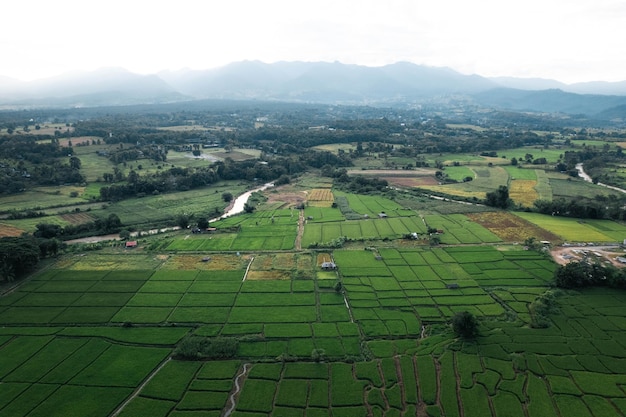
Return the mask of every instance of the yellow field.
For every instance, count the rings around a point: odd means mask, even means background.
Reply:
[[[202,270],[227,270],[244,269],[247,265],[249,261],[249,255],[240,256],[225,254],[220,254],[216,255],[211,255],[209,262],[203,262],[204,255],[177,255],[169,257],[161,267],[162,269],[177,270],[191,270],[195,269]]]
[[[308,200],[313,201],[334,201],[334,197],[331,190],[329,189],[314,189],[309,193]]]
[[[308,194],[307,199],[310,205],[316,207],[331,207],[334,200],[334,197],[330,189],[312,189]]]
[[[475,197],[479,199],[484,199],[486,194],[484,191],[476,191],[459,188],[465,186],[465,184],[452,184],[448,185],[430,185],[422,186],[421,188],[438,192],[446,194],[453,196],[464,197],[470,198]]]
[[[537,184],[537,180],[512,180],[510,184],[509,193],[509,197],[517,204],[526,207],[532,207],[534,202],[539,199],[539,195],[535,188]]]
[[[246,277],[246,280],[287,280],[291,279],[291,274],[286,271],[249,271]]]

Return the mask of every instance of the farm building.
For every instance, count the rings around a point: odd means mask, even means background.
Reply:
[[[321,268],[325,270],[335,270],[337,267],[335,263],[333,262],[324,262],[321,264]]]
[[[126,248],[136,248],[138,246],[138,242],[136,241],[127,241],[125,245]]]

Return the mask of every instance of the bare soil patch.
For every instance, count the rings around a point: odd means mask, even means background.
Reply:
[[[521,218],[507,212],[485,212],[483,213],[468,213],[467,217],[486,228],[502,239],[503,241],[518,242],[526,240],[528,238],[534,237],[538,240],[559,241],[559,237],[546,230],[539,227]]]
[[[626,267],[626,265],[621,263],[616,259],[618,256],[622,256],[626,257],[626,254],[622,253],[616,252],[614,247],[577,246],[558,246],[552,249],[550,253],[556,263],[560,265],[565,265],[571,262],[577,262],[582,260],[586,257],[603,262],[609,262],[614,266],[620,268]]]
[[[405,187],[414,187],[427,186],[438,185],[438,181],[433,177],[428,176],[416,177],[413,178],[409,177],[402,177],[395,176],[391,177],[380,177],[385,180],[392,186]]]
[[[86,213],[69,213],[71,214],[66,214],[60,215],[61,218],[69,223],[73,225],[76,225],[88,223],[92,222],[94,219],[92,216]]]
[[[207,256],[202,254],[198,254],[194,255],[173,255],[162,266],[163,269],[181,270],[191,270],[195,269],[202,270],[230,270],[243,269],[248,265],[249,256],[247,255],[240,256],[225,254],[220,254],[210,255],[208,260],[205,260]]]
[[[14,237],[21,236],[23,232],[26,232],[24,230],[17,228],[16,227],[4,224],[0,224],[0,237]]]
[[[286,271],[254,271],[250,270],[245,278],[248,280],[287,280],[291,279],[290,273]]]
[[[279,203],[283,203],[282,208],[296,207],[297,205],[301,204],[307,200],[307,194],[303,191],[293,191],[279,188],[266,191],[265,194],[268,199],[266,203],[268,204]]]

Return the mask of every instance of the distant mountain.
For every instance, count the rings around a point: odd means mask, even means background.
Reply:
[[[601,81],[566,84],[555,80],[539,78],[526,78],[504,77],[491,77],[490,80],[502,87],[525,90],[540,90],[559,89],[568,92],[579,94],[608,95],[626,95],[626,81],[616,82],[609,82]]]
[[[527,111],[553,113],[582,114],[592,117],[598,117],[607,110],[626,105],[626,96],[588,95],[571,93],[556,89],[532,91],[506,88],[498,88],[477,93],[472,96],[477,102],[490,107],[520,111]]]
[[[215,69],[167,71],[152,75],[139,75],[120,68],[106,68],[91,72],[79,72],[31,82],[23,82],[0,76],[0,104],[4,107],[35,106],[96,106],[170,102],[199,99],[247,99],[331,103],[386,105],[407,103],[454,95],[474,100],[476,104],[488,107],[522,111],[557,112],[615,119],[626,119],[622,112],[626,103],[626,81],[619,83],[581,83],[568,85],[552,80],[533,78],[529,79],[505,77],[491,78],[462,74],[449,68],[431,67],[402,62],[380,67],[370,67],[332,62],[280,62],[269,64],[258,61],[241,61]]]
[[[45,105],[84,106],[117,105],[160,102],[185,99],[183,95],[179,93],[156,75],[139,75],[120,68],[104,68],[91,72],[80,72],[68,73],[60,76],[28,82],[13,82],[9,80],[4,83],[0,80],[0,85],[2,104]]]
[[[523,90],[537,90],[560,89],[564,90],[567,88],[567,84],[554,80],[541,78],[527,78],[505,77],[491,77],[490,80],[502,87]]]
[[[448,68],[435,68],[406,63],[398,63],[382,67],[371,67],[321,62],[280,62],[273,64],[267,64],[257,61],[242,61],[212,70],[198,71],[185,70],[181,71],[160,73],[159,76],[179,91],[197,98],[246,98],[333,102],[385,100],[422,98],[430,95],[474,92],[498,86],[484,77],[463,75]]]

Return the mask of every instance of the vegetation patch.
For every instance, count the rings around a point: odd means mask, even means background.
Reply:
[[[546,240],[554,242],[559,240],[558,234],[553,233],[524,219],[511,213],[503,212],[468,213],[466,216],[473,221],[485,227],[504,241],[509,242],[518,242],[523,241],[529,238],[535,238],[539,240]]]

